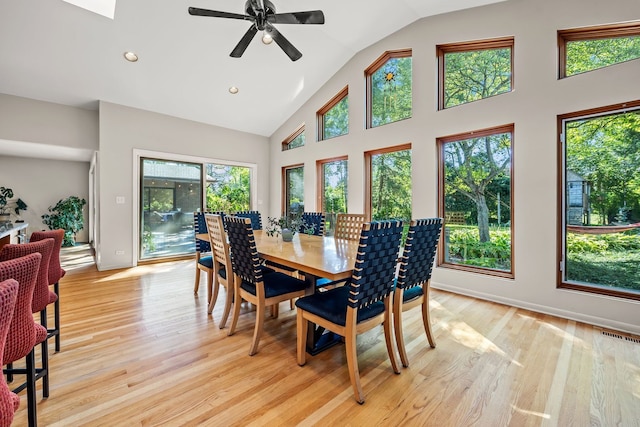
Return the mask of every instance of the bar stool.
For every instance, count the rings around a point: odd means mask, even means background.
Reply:
[[[13,279],[8,279],[0,283],[0,365],[4,366],[3,360],[3,356],[6,340],[16,303],[19,285],[17,281]],[[20,397],[10,390],[5,380],[3,378],[0,382],[0,427],[9,427],[13,421],[14,415],[20,404]]]

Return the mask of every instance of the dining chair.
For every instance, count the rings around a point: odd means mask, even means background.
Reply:
[[[392,300],[395,271],[403,226],[401,221],[382,221],[363,224],[359,241],[359,247],[352,275],[346,285],[300,298],[296,301],[297,313],[297,362],[302,367],[306,362],[306,352],[308,323],[312,322],[320,327],[344,337],[347,362],[350,378],[356,400],[360,403],[364,403],[364,396],[360,381],[357,355],[356,336],[381,324],[383,325],[386,347],[394,373],[399,374],[398,368],[392,343]]]
[[[31,306],[32,313],[40,313],[40,323],[47,331],[47,306],[54,303],[57,299],[57,295],[50,290],[48,277],[51,255],[54,249],[55,242],[53,238],[48,238],[43,240],[33,242],[18,244],[7,244],[0,249],[0,262],[20,258],[31,254],[38,253],[41,255],[40,263],[38,268],[36,281],[33,292]],[[49,397],[48,339],[49,335],[47,332],[47,338],[40,343],[41,347],[41,367],[36,369],[37,379],[42,378],[42,385],[43,397]],[[15,371],[11,365],[7,367],[8,380],[12,380]]]
[[[40,241],[49,238],[53,238],[55,242],[54,248],[52,252],[49,264],[49,272],[48,274],[49,284],[53,286],[53,291],[57,297],[54,303],[54,323],[53,328],[48,327],[48,339],[55,337],[55,352],[59,352],[61,348],[60,319],[60,293],[59,282],[65,276],[66,272],[62,267],[60,255],[65,233],[65,229],[55,229],[57,230],[36,231],[32,233],[29,239],[30,242]]]
[[[234,285],[229,246],[222,216],[215,214],[206,214],[205,217],[209,236],[209,240],[212,250],[214,272],[213,290],[208,307],[208,313],[212,313],[217,299],[220,283],[224,286],[226,290],[225,307],[219,325],[220,330],[225,327],[233,300],[234,296]]]
[[[253,230],[262,230],[262,226],[261,213],[258,211],[239,211],[234,214],[234,216],[242,218],[249,218],[251,221],[251,226]]]
[[[338,238],[352,240],[357,240],[360,238],[360,234],[365,218],[364,214],[359,214],[339,213],[336,219],[336,223],[334,231],[334,238]]]
[[[207,234],[207,227],[205,217],[205,213],[201,212],[194,212],[194,222],[195,244],[196,266],[194,290],[194,294],[197,294],[199,290],[200,280],[200,272],[203,271],[207,274],[207,303],[210,301],[213,282],[214,271],[213,264],[213,258],[211,255],[211,247],[210,242],[196,238],[198,234]]]
[[[0,262],[0,281],[15,279],[19,284],[16,302],[4,349],[3,363],[10,364],[21,359],[26,359],[26,369],[13,369],[13,374],[26,374],[26,382],[13,390],[16,394],[26,387],[28,422],[29,426],[37,426],[36,389],[36,379],[44,374],[44,372],[37,372],[35,365],[35,345],[47,340],[47,329],[35,322],[31,309],[34,290],[42,256],[40,253],[34,253],[27,256],[6,261]]]
[[[280,272],[263,273],[263,268],[261,264],[250,219],[228,216],[226,220],[227,230],[231,252],[231,262],[234,275],[234,309],[232,321],[228,335],[234,335],[240,313],[240,302],[244,300],[256,306],[256,318],[253,337],[250,348],[249,355],[253,355],[257,352],[258,346],[264,327],[264,315],[266,307],[275,305],[304,295],[306,285],[304,281]]]
[[[399,269],[394,296],[394,325],[396,342],[403,367],[408,367],[409,363],[404,342],[402,322],[402,313],[415,307],[421,306],[423,323],[429,344],[433,348],[437,347],[432,333],[429,310],[429,299],[430,281],[435,257],[442,226],[442,218],[429,218],[411,221],[403,251],[399,264]]]
[[[325,217],[324,213],[320,212],[304,212],[301,216],[303,224],[300,228],[299,232],[308,234],[321,236],[324,235],[325,221]]]
[[[19,285],[17,281],[13,279],[8,279],[0,283],[0,366],[4,366],[3,356],[6,340],[16,303]],[[7,382],[3,377],[0,381],[0,427],[9,427],[20,404],[20,397],[9,389]]]

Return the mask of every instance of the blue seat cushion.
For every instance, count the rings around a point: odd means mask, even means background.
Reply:
[[[347,300],[349,295],[349,285],[332,289],[325,292],[317,292],[311,295],[300,298],[296,301],[295,305],[302,310],[312,313],[328,320],[338,325],[345,326],[346,324]],[[365,308],[358,309],[357,318],[358,323],[378,315],[384,312],[384,302],[378,301]]]
[[[403,302],[407,302],[419,297],[423,295],[423,287],[421,286],[415,286],[404,290],[403,295]]]
[[[263,275],[263,280],[265,291],[265,297],[269,298],[293,292],[304,290],[306,286],[305,282],[283,273],[277,272],[272,272]],[[242,289],[256,296],[256,288],[254,284],[243,281],[241,285]]]
[[[209,269],[213,269],[213,260],[212,256],[204,256],[206,257],[201,257],[198,261],[198,263]]]

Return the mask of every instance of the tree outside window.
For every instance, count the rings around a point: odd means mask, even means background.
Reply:
[[[366,215],[372,220],[399,219],[407,221],[411,221],[412,197],[411,158],[411,145],[407,144],[402,146],[373,151],[365,153],[367,164],[367,179],[369,183],[367,191],[367,199],[368,203]]]
[[[322,108],[317,112],[318,122],[318,140],[320,141],[343,135],[349,134],[349,115],[348,92],[348,87],[345,87],[342,91],[335,96]]]
[[[295,130],[292,134],[283,141],[282,146],[282,150],[284,151],[300,147],[305,145],[305,125],[303,124]]]
[[[284,211],[287,216],[294,214],[300,214],[304,212],[304,166],[300,165],[301,166],[292,166],[283,168],[283,179],[284,183],[283,187],[284,191],[284,196],[283,200],[285,201]]]
[[[367,127],[370,128],[410,118],[412,114],[412,50],[386,52],[365,71],[367,82],[367,108]]]
[[[333,233],[336,218],[338,213],[347,213],[347,190],[348,164],[346,156],[338,159],[322,160],[317,162],[318,168],[319,189],[318,193],[321,199],[319,205],[325,214],[325,234],[330,235]]]
[[[206,164],[206,177],[207,181],[206,198],[206,211],[217,212],[221,211],[229,213],[250,210],[251,193],[250,182],[250,169],[246,167],[218,164]]]

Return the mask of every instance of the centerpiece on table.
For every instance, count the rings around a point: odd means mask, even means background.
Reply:
[[[283,242],[291,242],[295,233],[301,231],[313,234],[313,227],[308,227],[301,214],[292,214],[288,215],[284,215],[278,218],[270,217],[267,218],[267,224],[265,231],[268,236],[275,236],[282,235]]]

